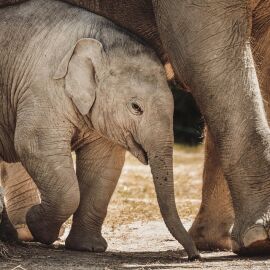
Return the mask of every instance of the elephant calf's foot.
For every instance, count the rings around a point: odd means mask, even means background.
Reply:
[[[50,218],[49,218],[45,215],[39,214],[40,207],[41,206],[37,205],[31,208],[28,212],[26,216],[26,222],[28,227],[30,231],[33,236],[34,240],[44,244],[50,245],[58,239],[59,232],[62,224],[53,220],[49,222]]]
[[[20,241],[29,242],[33,242],[35,240],[28,227],[26,224],[22,224],[15,226],[18,234],[18,238]],[[65,232],[65,228],[62,226],[60,230],[58,238],[62,237]]]
[[[233,228],[232,239],[232,246],[233,252],[234,252],[240,255],[246,256],[265,255],[269,255],[270,253],[270,232],[269,221],[267,224],[265,220],[258,220],[255,224],[250,226],[241,234],[237,234],[237,228]],[[242,237],[236,237],[236,235],[242,235]]]
[[[90,233],[88,233],[84,235],[78,236],[73,235],[72,230],[71,232],[67,239],[65,243],[65,246],[69,249],[82,251],[99,252],[105,252],[108,246],[106,241],[101,234],[98,234],[86,235]]]

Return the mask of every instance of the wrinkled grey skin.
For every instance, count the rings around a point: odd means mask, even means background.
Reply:
[[[194,244],[184,228],[178,216],[175,204],[173,182],[172,157],[173,135],[172,129],[173,99],[167,84],[163,67],[153,52],[126,35],[105,19],[82,10],[57,1],[35,0],[21,5],[0,10],[1,48],[0,76],[1,94],[0,125],[0,156],[6,162],[21,162],[37,186],[41,194],[41,204],[33,206],[27,213],[26,222],[35,239],[43,243],[50,244],[56,240],[62,223],[74,213],[72,228],[66,242],[67,247],[75,250],[104,251],[108,245],[101,234],[101,227],[106,214],[108,204],[120,174],[124,161],[125,148],[145,164],[149,162],[152,171],[160,209],[167,227],[173,235],[186,249],[190,258],[198,258],[198,253]],[[74,170],[71,155],[72,149],[76,151],[77,161],[77,174]]]
[[[249,253],[254,254],[260,251],[270,254],[269,244],[270,186],[269,128],[267,124],[250,44],[252,25],[252,10],[257,6],[268,4],[268,0],[222,0],[218,1],[208,0],[128,0],[63,0],[85,8],[110,19],[119,25],[129,30],[147,41],[156,49],[160,56],[168,53],[176,75],[192,92],[206,120],[209,130],[208,134],[213,140],[219,161],[219,165],[226,179],[225,190],[228,183],[235,214],[235,222],[232,233],[233,251],[237,253]],[[260,37],[268,23],[269,8],[259,20],[255,28]],[[211,203],[216,213],[219,206],[224,207],[224,203],[217,203],[215,196]],[[5,5],[26,0],[1,0],[0,4]],[[195,231],[200,235],[202,231],[201,228],[208,226],[200,221]],[[227,228],[232,219],[230,214],[223,216]],[[218,230],[215,242],[219,242],[222,230]],[[214,220],[215,226],[220,226],[219,218]],[[208,193],[208,186],[204,185],[204,193]],[[214,248],[220,248],[219,243],[214,243]],[[207,210],[203,218],[208,219]],[[219,189],[223,192],[224,184]],[[206,238],[206,246],[210,244]],[[226,231],[225,238],[230,233]]]

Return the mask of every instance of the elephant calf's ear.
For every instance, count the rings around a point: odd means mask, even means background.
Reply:
[[[82,115],[86,115],[90,110],[95,100],[95,93],[97,85],[95,79],[95,74],[97,66],[102,63],[103,48],[100,42],[96,40],[92,39],[80,39],[77,43],[73,49],[67,53],[60,64],[54,76],[56,80],[65,78],[65,90],[67,94],[72,100]]]

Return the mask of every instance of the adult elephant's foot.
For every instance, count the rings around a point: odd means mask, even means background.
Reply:
[[[75,232],[71,230],[71,232],[67,239],[65,243],[66,248],[74,250],[84,251],[97,252],[105,252],[108,246],[106,241],[100,233],[83,232],[83,231],[75,233]]]
[[[233,215],[222,216],[222,218],[214,215],[214,213],[210,213],[206,214],[203,212],[199,212],[191,228],[190,227],[189,233],[192,237],[196,245],[199,250],[207,251],[220,250],[231,250],[232,246],[230,234],[230,229],[232,225],[233,221]]]
[[[259,219],[253,224],[246,226],[246,228],[238,222],[234,227],[232,233],[232,248],[234,252],[240,255],[246,256],[265,255],[270,255],[270,212],[264,217],[266,218]]]
[[[62,223],[56,221],[44,214],[40,205],[36,205],[31,208],[28,212],[26,216],[26,219],[27,225],[32,235],[33,235],[34,241],[36,241],[49,245],[51,244],[58,239],[59,232],[61,227]]]

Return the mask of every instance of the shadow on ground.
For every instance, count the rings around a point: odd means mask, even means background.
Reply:
[[[238,257],[229,252],[221,252],[203,253],[204,262],[188,262],[186,254],[183,250],[178,250],[154,252],[149,251],[143,252],[134,252],[110,251],[98,254],[65,250],[63,245],[58,245],[49,247],[33,243],[31,244],[25,244],[15,247],[11,247],[14,257],[1,262],[0,269],[25,269],[29,270],[60,269],[70,270],[77,269],[161,269],[246,269],[270,269],[270,260],[265,257],[244,258]]]

